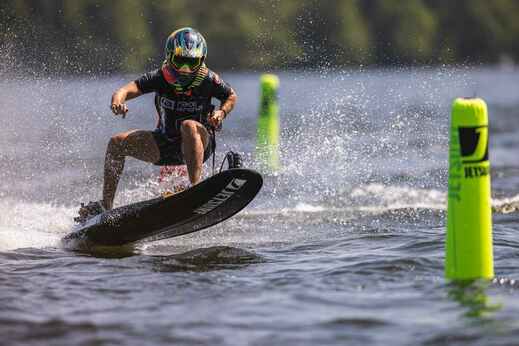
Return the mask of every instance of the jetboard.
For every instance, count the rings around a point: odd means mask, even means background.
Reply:
[[[64,237],[63,241],[80,240],[85,240],[95,245],[110,246],[115,246],[144,241],[152,241],[179,236],[204,229],[221,222],[233,216],[249,204],[261,189],[263,182],[262,176],[258,172],[249,169],[235,168],[220,172],[192,187],[176,194],[161,197],[116,208],[98,215],[75,227],[73,232]]]

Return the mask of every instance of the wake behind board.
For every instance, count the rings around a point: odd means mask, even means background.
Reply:
[[[217,174],[182,192],[166,197],[161,197],[116,208],[96,216],[82,224],[78,225],[75,230],[64,238],[65,241],[78,239],[89,241],[96,245],[122,245],[142,241],[152,241],[174,237],[201,230],[226,220],[237,213],[250,203],[261,189],[263,181],[261,175],[253,170],[245,169],[229,169]]]

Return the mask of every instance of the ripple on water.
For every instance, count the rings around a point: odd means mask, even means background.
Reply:
[[[265,262],[262,257],[252,252],[243,249],[225,246],[214,246],[216,247],[205,248],[192,250],[184,253],[165,256],[153,256],[154,270],[161,272],[194,271],[205,271],[229,269],[238,269],[250,264]]]

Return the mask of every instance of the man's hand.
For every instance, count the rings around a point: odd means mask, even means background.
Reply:
[[[217,130],[221,129],[222,123],[225,117],[225,112],[221,110],[215,110],[208,119],[208,123]]]
[[[116,115],[123,115],[123,119],[128,111],[128,108],[125,102],[125,94],[127,94],[120,89],[113,94],[111,102],[111,108],[112,112]]]
[[[142,95],[142,93],[135,82],[131,82],[118,90],[112,95],[111,104],[110,108],[115,115],[122,115],[123,119],[128,111],[128,107],[125,102],[138,96]]]
[[[121,115],[122,113],[123,117],[124,117],[128,111],[128,108],[126,104],[124,103],[112,103],[111,105],[111,109],[114,114],[117,115]]]

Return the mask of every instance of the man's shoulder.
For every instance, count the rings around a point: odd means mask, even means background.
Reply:
[[[219,74],[212,70],[208,68],[207,69],[207,74],[206,78],[212,80],[216,79],[220,79],[220,78]]]
[[[165,80],[165,78],[161,69],[159,68],[152,70],[145,73],[144,73],[143,77],[150,78],[150,79]]]
[[[209,82],[213,85],[218,87],[225,83],[218,73],[208,68],[207,67],[207,72],[205,80]]]
[[[157,69],[147,72],[137,79],[136,82],[141,91],[146,92],[157,91],[162,89],[167,86],[167,82],[161,70],[162,69]]]

